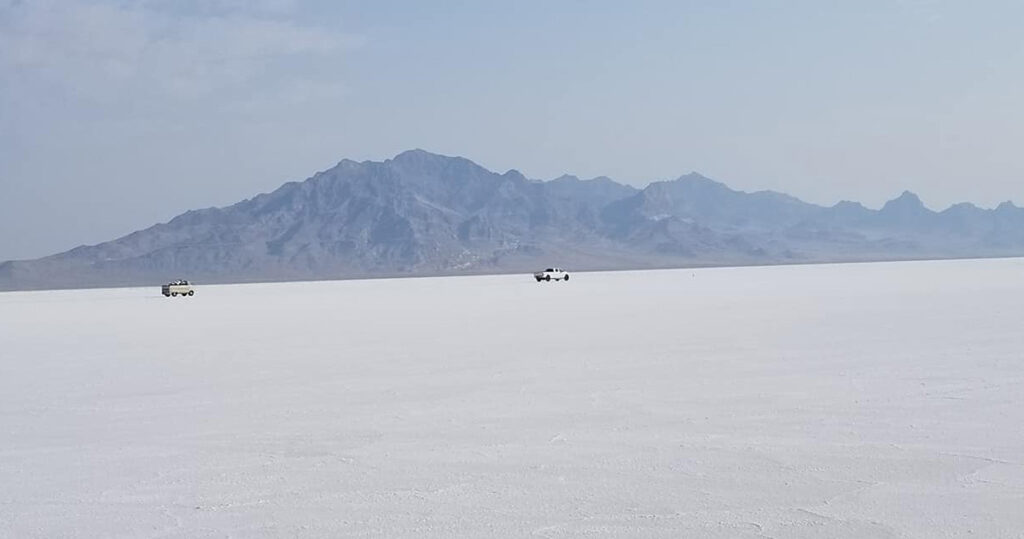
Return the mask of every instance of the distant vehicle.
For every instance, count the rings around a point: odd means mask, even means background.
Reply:
[[[557,268],[548,268],[542,271],[534,273],[534,276],[537,282],[544,281],[558,280],[569,281],[569,275],[565,270]]]
[[[166,297],[175,297],[179,295],[184,296],[194,296],[194,290],[191,284],[186,280],[177,280],[162,286],[162,294]]]

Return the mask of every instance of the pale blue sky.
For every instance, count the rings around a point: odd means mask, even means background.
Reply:
[[[697,171],[743,190],[776,189],[823,205],[850,198],[874,207],[910,188],[935,210],[966,199],[989,207],[1009,198],[1024,205],[1024,165],[1019,148],[1024,140],[1024,3],[928,1],[644,2],[416,2],[93,0],[0,0],[0,260],[39,256],[125,234],[193,208],[228,204],[329,167],[343,158],[380,160],[412,147],[466,157],[498,172],[516,167],[529,177],[547,179],[569,172],[584,177],[604,175],[635,185]]]

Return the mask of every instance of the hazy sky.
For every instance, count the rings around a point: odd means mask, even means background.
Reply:
[[[529,1],[367,2],[264,0],[0,0],[0,260],[38,256],[119,236],[194,208],[229,204],[330,167],[343,158],[381,160],[411,147],[464,156],[500,173],[513,167],[534,178],[605,175],[636,185],[697,171],[743,190],[776,189],[823,205],[850,198],[874,207],[910,188],[935,210],[966,199],[989,207],[1009,198],[1024,205],[1024,1],[669,1],[663,2]]]

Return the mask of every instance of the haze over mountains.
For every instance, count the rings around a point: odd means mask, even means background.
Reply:
[[[514,169],[499,175],[466,159],[411,150],[383,162],[343,160],[333,168],[230,206],[190,211],[166,222],[111,241],[29,261],[10,261],[0,264],[0,290],[157,284],[178,277],[205,283],[528,271],[556,264],[573,270],[935,258],[1024,256],[1024,209],[1007,202],[989,211],[964,202],[937,213],[926,208],[915,194],[906,192],[876,211],[851,201],[823,208],[777,192],[743,193],[695,173],[636,189],[603,177],[585,181],[568,175],[546,182],[528,179]]]

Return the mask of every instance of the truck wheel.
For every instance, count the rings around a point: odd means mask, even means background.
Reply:
[[[194,290],[190,290],[188,293],[189,296],[193,296],[194,294]]]
[[[177,292],[171,292],[170,296],[175,297],[178,295]]]
[[[550,282],[551,278],[549,274],[548,276],[545,277],[545,281]]]
[[[564,276],[564,280],[567,281],[569,280],[569,275],[567,274]]]

